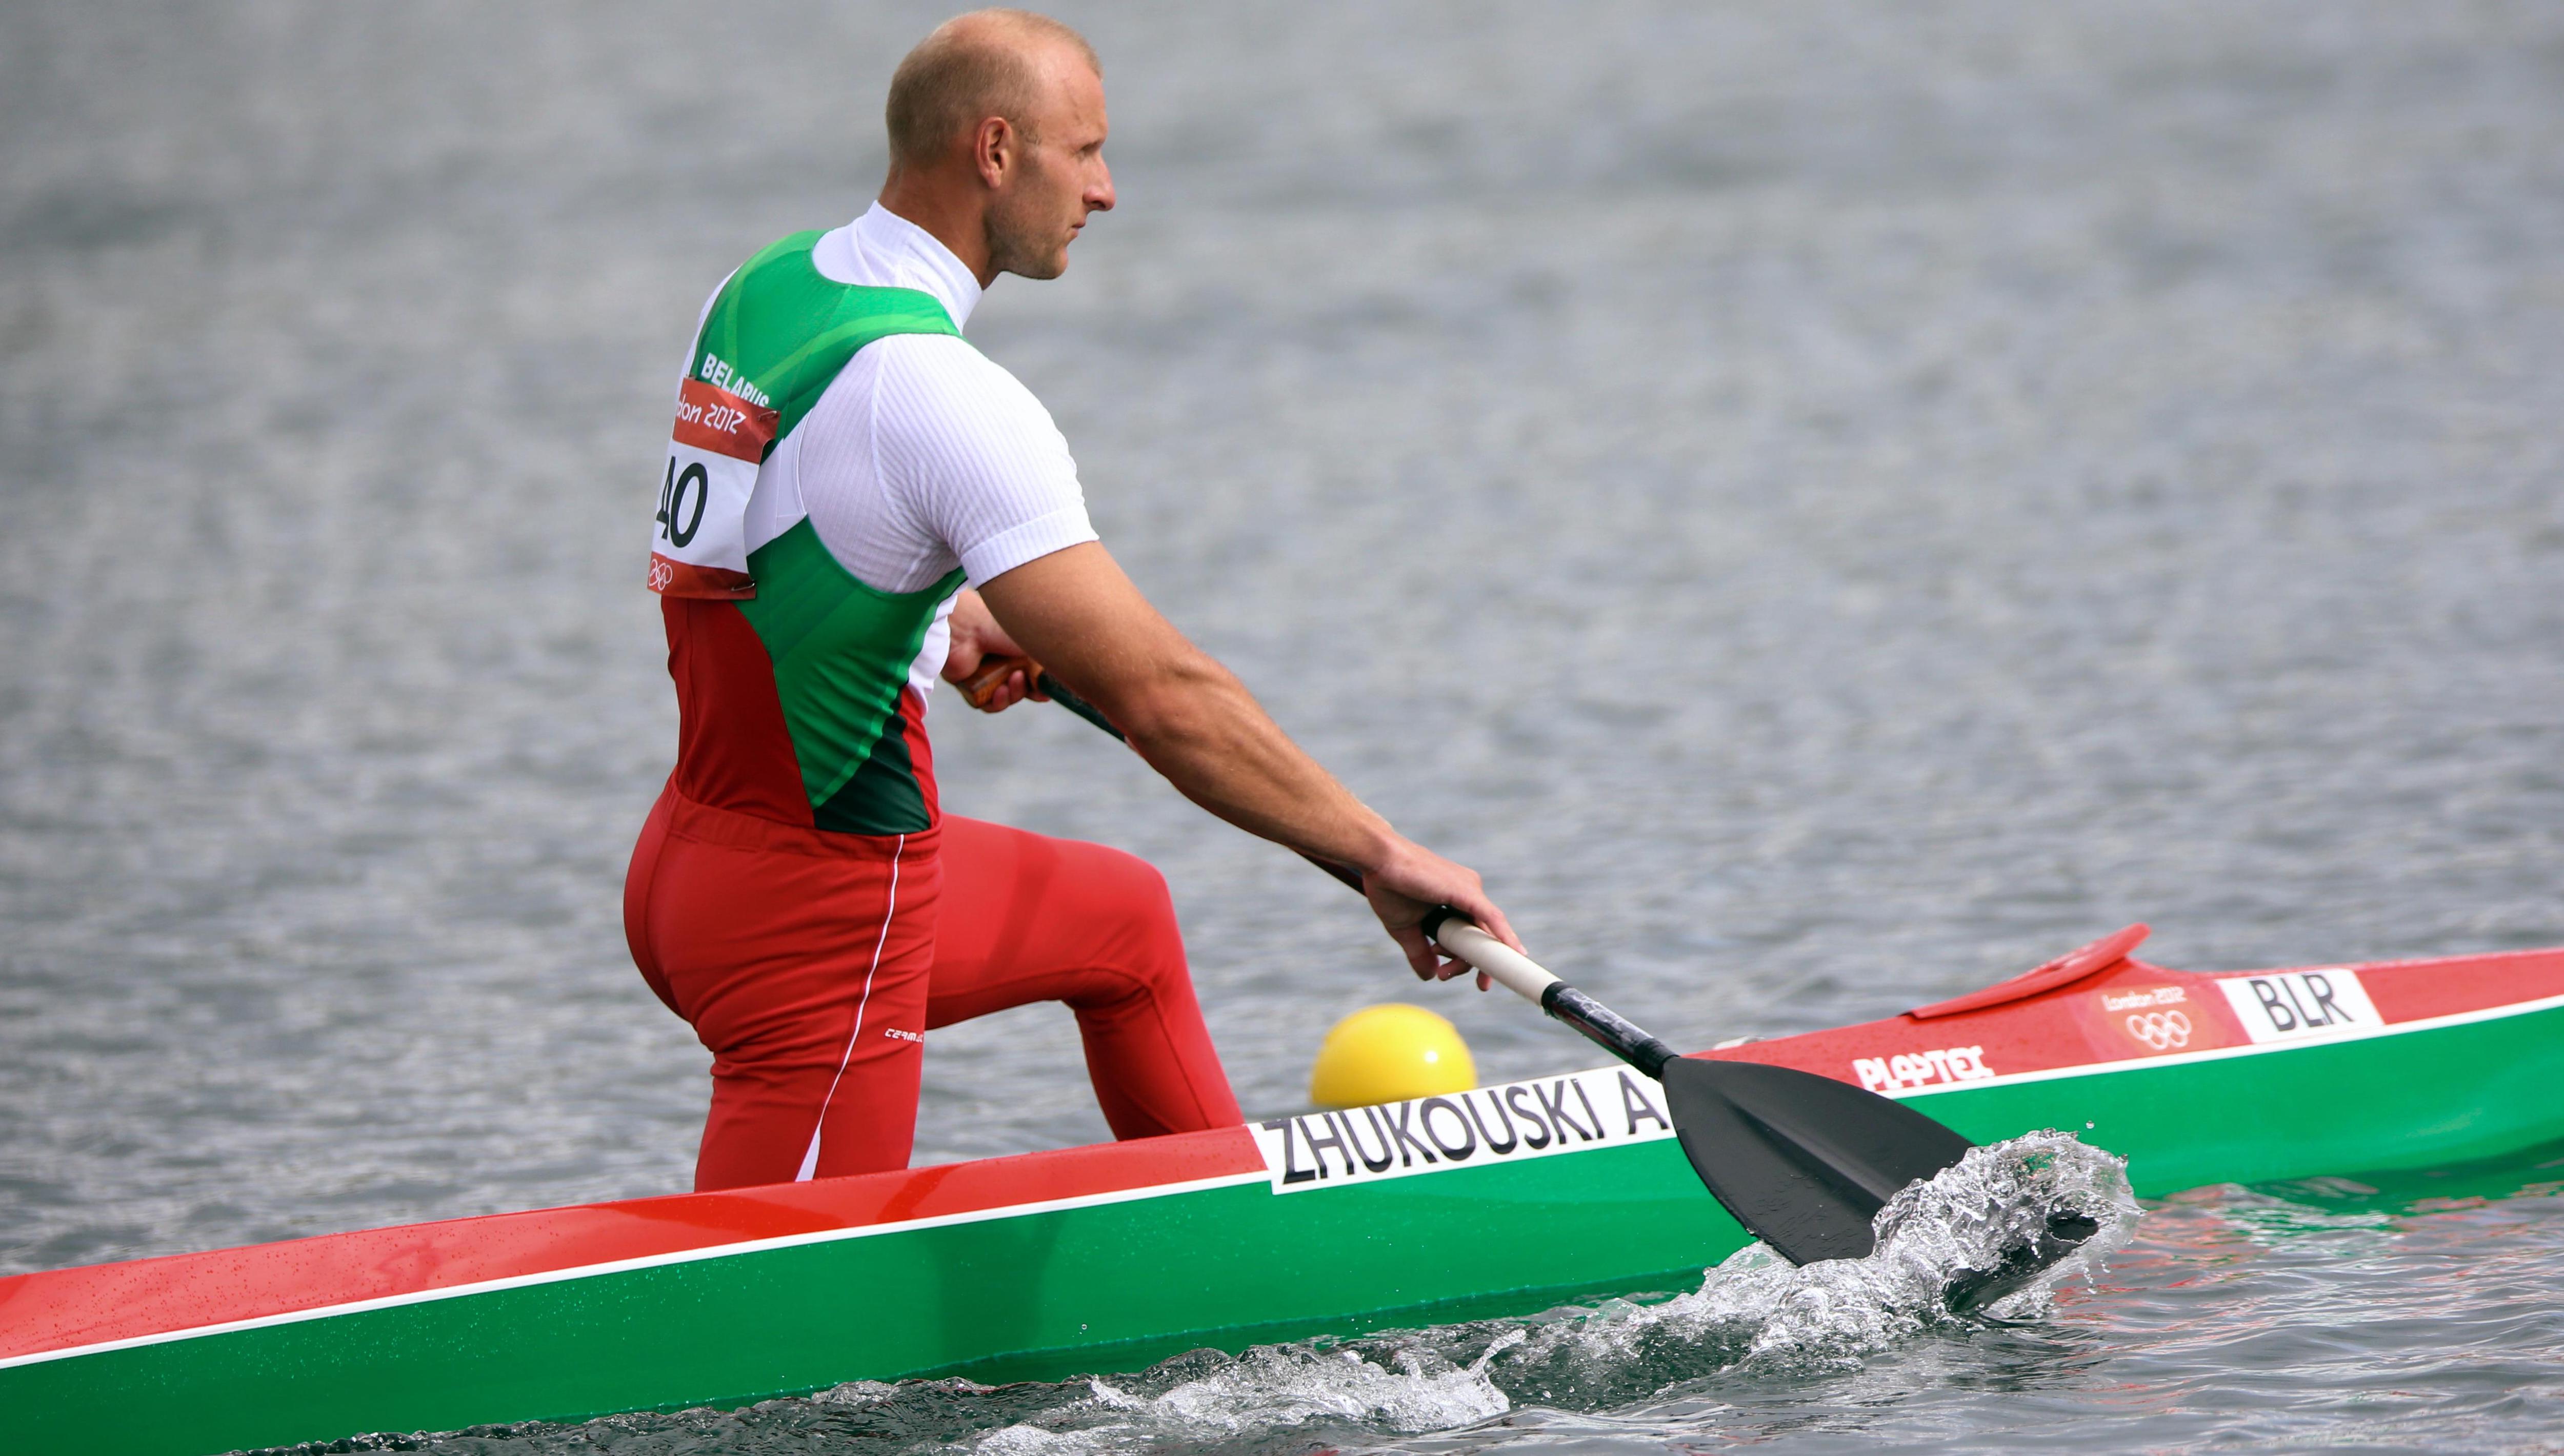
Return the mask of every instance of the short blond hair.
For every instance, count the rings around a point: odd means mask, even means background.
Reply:
[[[1032,129],[1026,118],[1034,104],[1035,73],[1026,56],[1026,41],[1068,45],[1101,77],[1101,64],[1091,44],[1074,29],[1050,17],[1019,9],[991,8],[957,16],[932,31],[899,65],[891,83],[885,113],[893,162],[924,162],[952,143],[959,133],[991,115],[1002,117],[1030,137]]]

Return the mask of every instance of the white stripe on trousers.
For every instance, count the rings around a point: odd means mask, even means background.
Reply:
[[[794,1180],[805,1181],[813,1178],[820,1153],[821,1137],[826,1112],[862,1032],[865,1010],[894,916],[905,837],[903,833],[895,846],[893,868],[885,912],[873,958],[859,1000],[853,1028],[835,1076],[818,1112],[811,1140]]]

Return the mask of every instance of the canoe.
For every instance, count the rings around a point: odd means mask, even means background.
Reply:
[[[491,1216],[0,1278],[0,1448],[170,1456],[390,1431],[747,1402],[855,1380],[955,1374],[990,1380],[1134,1369],[1176,1352],[1531,1312],[1600,1296],[1685,1290],[1747,1238],[1703,1190],[1673,1142],[1654,1083],[1610,1067],[1348,1113],[1308,1113],[1233,1129],[814,1182]],[[1981,1143],[2056,1127],[2123,1155],[2141,1196],[2207,1184],[2437,1167],[2515,1154],[2564,1137],[2564,949],[2219,975],[2170,970],[2132,957],[2144,928],[2134,927],[2001,985],[1876,1022],[1702,1053],[1796,1067],[1898,1097]]]

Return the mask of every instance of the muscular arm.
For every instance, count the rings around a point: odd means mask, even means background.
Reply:
[[[998,575],[979,590],[996,627],[1123,729],[1136,751],[1189,799],[1232,824],[1287,847],[1361,870],[1372,906],[1419,975],[1448,974],[1416,927],[1433,904],[1449,904],[1510,944],[1520,944],[1474,873],[1405,839],[1289,739],[1233,675],[1181,635],[1145,598],[1100,543],[1089,542],[1050,553]]]

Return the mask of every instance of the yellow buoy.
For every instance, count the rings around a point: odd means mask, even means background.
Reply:
[[[1311,1100],[1321,1107],[1346,1108],[1462,1092],[1476,1087],[1475,1062],[1455,1026],[1447,1019],[1420,1006],[1393,1003],[1370,1006],[1341,1019],[1324,1039],[1313,1067],[1310,1085]]]

